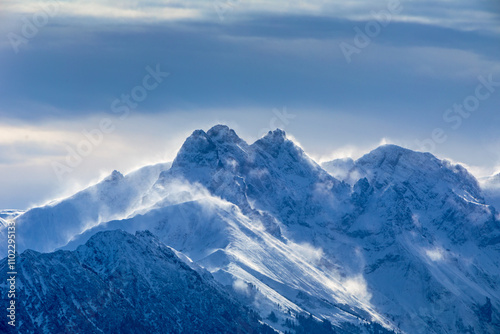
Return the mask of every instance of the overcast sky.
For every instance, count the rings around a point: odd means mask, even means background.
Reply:
[[[248,142],[253,142],[270,129],[282,128],[318,162],[349,155],[356,158],[383,143],[393,143],[412,149],[430,151],[439,157],[466,164],[479,177],[500,170],[500,4],[495,0],[472,1],[279,1],[224,0],[184,1],[21,1],[6,0],[0,11],[0,208],[24,209],[70,193],[101,178],[115,169],[125,173],[145,164],[172,160],[184,139],[195,129],[207,129],[218,123],[226,123]]]

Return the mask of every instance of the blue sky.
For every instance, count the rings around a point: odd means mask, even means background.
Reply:
[[[196,128],[207,129],[218,122],[228,124],[250,143],[267,130],[276,127],[283,128],[318,162],[346,155],[357,157],[383,143],[393,143],[417,150],[429,150],[437,156],[466,164],[478,177],[500,170],[500,112],[500,7],[497,1],[332,1],[208,1],[121,1],[119,6],[110,1],[5,1],[0,12],[0,181],[0,207],[23,209],[66,194],[97,180],[114,169],[126,172],[145,164],[172,159],[185,138]],[[102,132],[81,159],[68,166],[67,157],[87,140],[86,133]],[[112,102],[133,93],[139,98],[124,116]],[[146,82],[155,89],[144,89],[144,78],[150,74],[146,68],[170,73],[157,82],[150,76]],[[344,53],[346,44],[357,49],[348,61]],[[101,126],[103,120],[112,122],[112,130],[104,133]],[[465,104],[469,110],[453,111],[453,104]],[[361,41],[358,31],[371,35]]]

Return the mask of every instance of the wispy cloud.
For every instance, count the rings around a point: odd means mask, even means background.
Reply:
[[[58,4],[58,15],[66,17],[85,17],[103,19],[123,19],[144,21],[157,20],[167,20],[190,19],[199,18],[201,15],[201,4],[193,2],[192,6],[187,6],[185,2],[175,1],[125,1],[115,2],[103,0],[99,1],[84,1],[80,0],[66,1],[60,1],[56,0],[48,1],[27,1],[20,3],[17,1],[7,0],[4,4],[4,10],[12,13],[21,14],[26,14],[35,13],[48,4],[52,2]]]
[[[201,19],[216,21],[220,19],[216,9],[217,5],[224,7],[226,1],[230,11],[225,17],[239,18],[256,15],[254,14],[320,15],[357,21],[365,21],[373,19],[373,13],[377,12],[386,7],[389,1],[377,2],[362,0],[345,2],[340,0],[330,1],[317,0],[305,2],[297,0],[287,1],[279,0],[271,2],[260,0],[218,1],[200,1],[196,0],[188,1],[171,0],[159,1],[145,1],[131,0],[116,2],[105,0],[86,1],[82,0],[60,1],[60,15],[72,17],[87,17],[103,19],[120,20],[124,19],[141,21],[160,20]],[[398,22],[425,24],[463,30],[485,30],[498,32],[499,28],[494,23],[498,23],[499,16],[495,10],[495,5],[484,2],[480,4],[472,4],[467,1],[453,1],[439,0],[437,1],[420,1],[416,3],[408,1],[400,1],[405,11],[393,19]],[[2,5],[5,12],[26,14],[36,12],[50,1],[31,0],[20,2],[12,0],[5,0]]]

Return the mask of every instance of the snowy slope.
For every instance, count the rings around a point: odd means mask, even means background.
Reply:
[[[149,230],[163,242],[172,247],[190,264],[210,271],[218,282],[233,288],[242,302],[254,308],[264,319],[273,310],[278,316],[277,328],[284,329],[283,320],[308,311],[319,319],[326,319],[345,330],[348,322],[361,328],[362,324],[377,322],[390,329],[411,333],[467,333],[493,333],[499,328],[500,290],[500,229],[497,211],[489,203],[478,183],[464,168],[438,159],[430,154],[415,152],[391,145],[383,146],[354,161],[345,160],[325,165],[329,173],[313,161],[280,130],[273,131],[250,146],[226,126],[217,125],[208,131],[197,130],[187,139],[170,168],[158,168],[148,177],[137,178],[138,182],[128,182],[117,172],[101,183],[55,205],[29,211],[17,219],[18,226],[29,228],[31,234],[23,232],[24,246],[44,251],[62,247],[73,250],[100,231],[122,229],[126,231]],[[48,224],[57,226],[47,233]]]
[[[29,248],[39,251],[51,251],[58,247],[65,245],[73,236],[91,227],[108,220],[127,217],[143,206],[142,195],[157,179],[160,173],[170,167],[169,162],[145,167],[124,176],[117,170],[97,184],[81,191],[70,197],[50,204],[43,207],[31,209],[16,219],[17,225],[17,246],[20,251]]]
[[[262,223],[256,219],[249,219],[233,204],[211,197],[155,210],[143,215],[124,220],[109,222],[86,232],[69,244],[68,249],[72,249],[98,231],[120,228],[129,231],[135,231],[147,227],[164,242],[186,255],[195,263],[210,271],[220,283],[233,287],[239,295],[253,306],[257,306],[263,317],[280,306],[283,316],[290,311],[297,313],[316,311],[333,323],[340,326],[345,322],[360,323],[360,320],[370,322],[375,320],[384,321],[366,300],[361,300],[349,293],[344,287],[344,279],[334,273],[318,270],[315,266],[321,259],[321,254],[307,245],[297,244],[289,240],[279,239],[268,233]]]
[[[374,287],[372,302],[376,305],[384,305],[385,310],[397,319],[402,329],[408,330],[417,324],[420,333],[465,333],[470,326],[478,333],[492,333],[498,330],[499,316],[497,311],[500,306],[499,295],[500,269],[499,254],[500,228],[495,208],[486,205],[478,182],[463,168],[438,159],[429,154],[415,152],[395,146],[388,145],[379,148],[356,161],[352,172],[362,177],[354,187],[354,192],[359,189],[359,195],[353,196],[353,204],[358,208],[344,218],[342,235],[347,234],[358,240],[355,244],[362,245],[363,273],[368,285]]]
[[[28,250],[18,258],[17,295],[18,321],[15,332],[22,333],[191,333],[274,333],[260,323],[257,315],[239,303],[207,274],[201,275],[190,268],[169,249],[148,232],[137,232],[134,236],[121,231],[109,231],[94,235],[86,244],[71,252],[60,252],[43,254]],[[0,288],[2,302],[7,298],[7,283],[1,283]],[[6,278],[7,262],[5,258],[0,263],[0,272]],[[11,329],[3,320],[0,325],[1,333],[9,333]]]

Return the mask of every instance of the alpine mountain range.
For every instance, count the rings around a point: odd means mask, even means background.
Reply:
[[[217,125],[207,131],[196,130],[185,141],[173,162],[146,166],[124,176],[116,170],[100,182],[68,197],[24,212],[13,210],[0,211],[1,254],[7,254],[7,223],[14,222],[16,227],[17,263],[17,323],[15,329],[2,320],[0,331],[7,333],[353,333],[462,333],[489,334],[500,333],[500,214],[500,174],[479,181],[463,167],[437,158],[429,153],[417,152],[393,145],[384,145],[356,160],[344,159],[318,164],[280,130],[273,131],[249,145],[227,126]],[[2,308],[7,309],[9,284],[3,278],[0,285]],[[8,258],[0,261],[1,277],[8,277]]]

